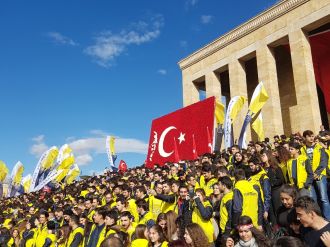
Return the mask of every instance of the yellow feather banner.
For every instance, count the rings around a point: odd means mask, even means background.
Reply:
[[[55,178],[55,181],[59,183],[60,182],[63,180],[68,173],[69,171],[69,169],[63,169],[62,171],[61,169],[61,173]]]
[[[71,168],[66,178],[66,182],[67,184],[71,184],[80,174],[80,170],[77,164],[74,164]]]
[[[20,184],[21,182],[24,170],[24,166],[23,165],[19,160],[14,167],[12,173],[11,178],[12,176],[12,184],[16,186]]]
[[[28,192],[32,182],[32,178],[31,174],[29,174],[22,179],[22,183],[21,183],[24,189],[25,194],[26,193]]]
[[[3,182],[7,176],[9,172],[9,170],[3,161],[0,160],[0,182]]]
[[[254,129],[258,136],[258,139],[262,141],[265,137],[264,136],[263,121],[262,114],[261,111],[258,116],[254,121],[252,124],[252,128]]]
[[[72,155],[74,154],[66,154],[66,158],[65,156],[64,158],[60,164],[58,168],[58,170],[64,169],[68,169],[74,164],[75,160],[74,156]]]
[[[233,104],[232,108],[230,112],[230,117],[233,123],[236,118],[238,114],[241,110],[243,106],[247,99],[245,98],[247,97],[241,96],[235,96],[237,97],[236,100]]]
[[[43,159],[41,164],[42,170],[46,170],[50,169],[54,165],[54,161],[55,161],[57,157],[59,152],[57,147],[51,147],[53,148],[49,149],[47,154],[45,158]]]
[[[262,108],[267,101],[269,97],[265,88],[263,84],[263,82],[260,82],[256,88],[253,93],[249,107],[249,110],[254,114],[258,113]]]
[[[225,120],[225,107],[222,103],[217,100],[216,99],[215,115],[216,120],[217,124],[224,124]]]

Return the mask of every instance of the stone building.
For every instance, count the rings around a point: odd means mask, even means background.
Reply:
[[[183,99],[184,106],[200,101],[200,91],[206,91],[206,97],[213,96],[223,100],[228,105],[230,98],[237,95],[246,96],[250,102],[254,88],[262,80],[270,97],[262,110],[265,135],[271,137],[275,134],[287,134],[307,129],[318,131],[321,123],[328,127],[330,116],[325,108],[323,92],[317,86],[313,65],[310,39],[313,35],[326,32],[330,27],[330,0],[283,0],[253,18],[208,44],[182,60],[178,63],[182,71]],[[234,123],[234,137],[237,139],[248,108],[246,103],[243,109]],[[247,133],[247,140],[257,137],[249,127]],[[327,47],[330,52],[330,39]]]

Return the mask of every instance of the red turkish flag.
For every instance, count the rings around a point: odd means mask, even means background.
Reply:
[[[121,160],[120,161],[118,168],[120,172],[126,172],[127,170],[127,165],[125,161]]]
[[[176,143],[177,155],[180,154],[181,160],[193,160],[195,157],[192,151],[193,143],[193,135],[196,142],[196,148],[201,154],[209,152],[209,141],[213,142],[214,119],[215,101],[215,97],[211,97],[181,109],[159,118],[153,120],[150,134],[149,147],[146,163],[146,167],[151,168],[156,164],[162,165],[166,162],[177,162],[177,160],[174,143],[175,145]]]
[[[207,135],[208,145],[209,151],[207,152],[212,153],[213,152],[212,147],[213,140],[210,135],[208,126],[207,128]]]

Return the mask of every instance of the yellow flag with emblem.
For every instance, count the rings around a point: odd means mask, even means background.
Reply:
[[[0,182],[3,182],[7,176],[9,172],[9,170],[4,162],[0,160]]]
[[[59,152],[57,147],[54,146],[49,149],[45,158],[43,159],[41,164],[42,170],[47,170],[51,169],[54,164]]]
[[[80,170],[77,164],[74,164],[71,168],[66,178],[66,182],[67,184],[71,184],[80,174]]]

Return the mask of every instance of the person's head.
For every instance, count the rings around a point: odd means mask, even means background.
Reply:
[[[183,185],[184,186],[180,186],[179,191],[179,195],[182,200],[185,200],[188,194],[188,190],[187,186]]]
[[[137,210],[140,215],[142,215],[147,211],[149,210],[149,206],[148,202],[147,202],[143,199],[138,199],[137,201],[136,199]]]
[[[202,165],[202,173],[205,179],[208,180],[212,178],[212,169],[210,164],[206,162],[203,162]]]
[[[232,155],[233,155],[238,152],[240,151],[240,147],[238,145],[234,145],[231,147],[231,151]]]
[[[92,208],[94,208],[94,209],[98,207],[99,203],[100,205],[99,198],[98,197],[94,197],[92,200]]]
[[[233,182],[232,181],[229,177],[226,176],[224,177],[219,178],[218,182],[219,181],[218,185],[219,183],[219,188],[221,192],[225,192],[227,190],[231,190],[233,186]]]
[[[72,215],[69,220],[69,226],[72,228],[74,228],[78,226],[79,224],[79,217],[76,215]]]
[[[63,217],[63,209],[61,207],[57,207],[59,208],[56,208],[54,213],[56,220],[61,220]]]
[[[305,130],[303,133],[303,137],[305,138],[306,144],[310,144],[314,143],[315,136],[314,135],[313,131],[309,130]]]
[[[220,195],[221,191],[220,190],[219,184],[217,183],[216,183],[212,186],[213,190],[213,195],[215,196]]]
[[[130,198],[130,189],[129,185],[125,184],[123,185],[122,186],[122,194],[126,199]]]
[[[135,194],[138,199],[142,199],[146,196],[147,192],[145,187],[143,186],[138,186],[136,190],[136,193]]]
[[[34,215],[35,211],[35,209],[32,205],[29,209],[29,213],[30,215]]]
[[[86,209],[90,209],[92,206],[92,199],[89,197],[88,196],[85,200],[85,207]]]
[[[142,224],[140,224],[136,226],[135,231],[135,238],[138,239],[147,239],[147,236],[145,234],[147,228],[146,225]]]
[[[126,211],[124,211],[123,213],[122,211],[120,218],[121,222],[121,226],[126,230],[131,226],[133,221],[133,217],[130,212]]]
[[[254,156],[253,157],[252,156],[248,162],[250,168],[253,173],[257,172],[260,168],[260,164],[261,162],[258,157]]]
[[[282,203],[285,208],[292,208],[294,205],[295,201],[297,197],[297,193],[298,193],[296,188],[295,187],[288,184],[284,184],[280,189],[280,198]]]
[[[104,222],[107,212],[104,208],[97,208],[96,210],[95,208],[95,213],[93,217],[93,219],[95,224],[100,224],[101,226]]]
[[[290,156],[293,157],[297,157],[295,156],[299,155],[301,146],[298,143],[294,142],[290,142],[289,144],[289,148]]]
[[[119,212],[123,212],[125,210],[127,202],[126,200],[123,196],[119,196],[116,200],[116,208],[117,208]]]
[[[183,240],[179,239],[178,240],[170,241],[172,242],[168,243],[168,247],[188,247],[187,243]]]
[[[70,217],[75,214],[73,212],[71,209],[66,209],[65,211],[64,209],[63,216],[64,220],[67,222],[69,222]]]
[[[20,237],[19,234],[19,230],[15,228],[16,229],[13,229],[12,233],[12,237],[15,238]]]
[[[111,236],[105,239],[104,240],[101,244],[100,247],[110,247],[108,246],[115,247],[125,247],[125,246],[122,240],[119,238],[115,236]]]
[[[155,190],[158,194],[162,194],[163,190],[163,186],[159,181],[155,186]]]
[[[177,228],[176,221],[178,217],[178,216],[172,209],[165,214],[166,226],[166,235],[167,239],[171,239],[173,235],[177,232]]]
[[[166,215],[165,213],[162,213],[158,214],[157,218],[156,223],[161,226],[161,227],[164,231],[166,228]]]
[[[171,191],[171,186],[169,180],[165,180],[162,184],[163,193],[165,194],[169,194]]]
[[[237,169],[234,171],[234,175],[235,181],[238,181],[246,179],[245,171],[242,169]]]
[[[295,204],[297,218],[301,223],[304,227],[312,227],[314,222],[315,222],[315,219],[322,217],[322,214],[320,208],[316,202],[310,197],[306,196],[303,196],[298,198]]]
[[[178,193],[180,185],[180,182],[178,181],[173,181],[171,185],[171,190],[174,194]]]
[[[40,224],[44,224],[47,223],[48,217],[49,217],[49,213],[47,211],[43,210],[41,210],[39,214],[39,222]]]
[[[109,226],[115,225],[118,219],[118,212],[115,210],[110,210],[109,212],[108,210],[105,218],[105,223],[108,227]]]
[[[298,238],[290,236],[282,236],[276,240],[272,246],[273,247],[289,247],[287,246],[294,247],[305,247],[305,246],[302,241]]]
[[[197,188],[195,191],[196,196],[198,196],[201,201],[204,202],[206,198],[206,194],[203,188]]]
[[[238,152],[237,152],[233,155],[235,163],[239,163],[243,161],[243,157],[242,153]]]
[[[208,246],[209,242],[209,241],[201,226],[195,223],[190,223],[192,224],[188,224],[185,229],[184,238],[186,242],[189,246],[195,247],[199,247]]]
[[[110,192],[106,192],[105,195],[105,199],[107,204],[111,202],[112,202],[113,196],[112,198],[112,193]]]
[[[157,245],[166,241],[166,239],[163,230],[160,226],[156,224],[151,227],[149,231],[149,238],[150,242],[154,245]]]

